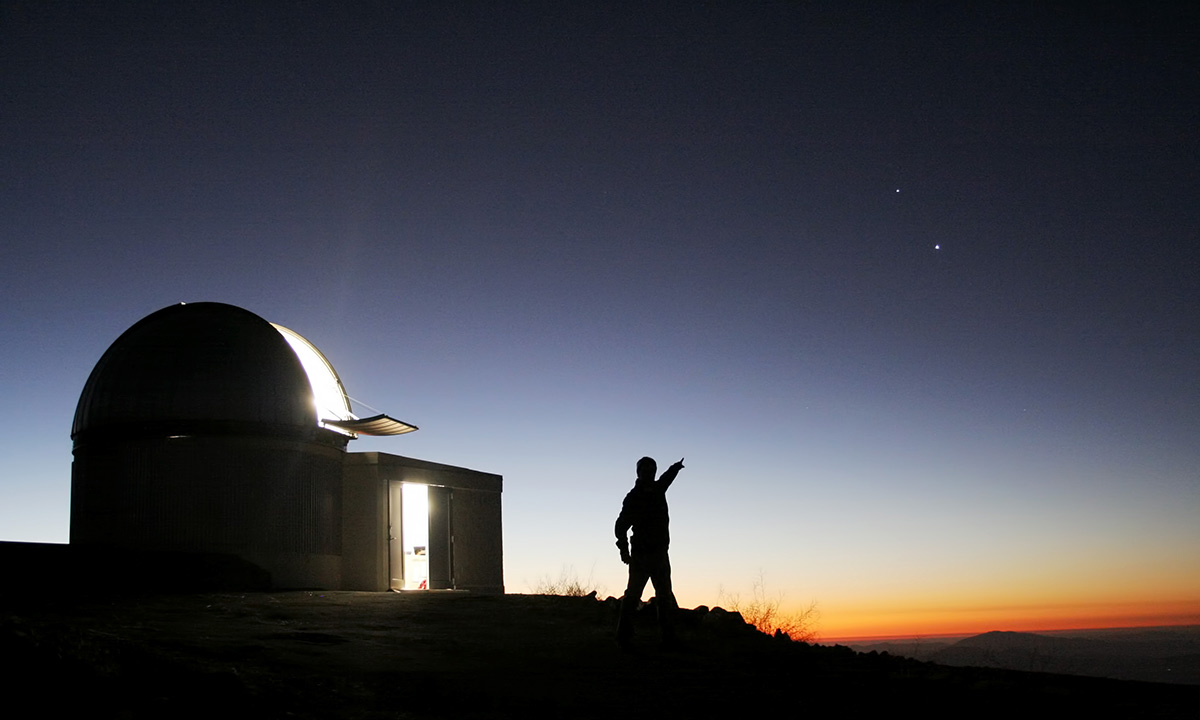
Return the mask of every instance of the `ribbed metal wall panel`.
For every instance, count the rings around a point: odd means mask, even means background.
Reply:
[[[316,444],[275,439],[193,437],[97,444],[77,448],[73,466],[71,543],[107,545],[132,549],[230,553],[246,557],[265,557],[273,555],[341,555],[341,492],[342,451]]]

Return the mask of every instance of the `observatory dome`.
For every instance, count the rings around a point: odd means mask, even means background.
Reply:
[[[86,383],[75,414],[71,437],[78,443],[84,435],[96,432],[183,434],[194,432],[227,432],[310,433],[318,424],[309,377],[289,343],[269,322],[247,310],[223,303],[202,302],[169,306],[146,317],[124,332],[100,358]]]

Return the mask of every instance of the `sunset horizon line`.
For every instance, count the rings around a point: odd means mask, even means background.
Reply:
[[[1200,629],[1200,622],[1191,622],[1144,625],[1100,626],[1074,627],[1047,629],[1022,629],[1018,630],[997,628],[979,631],[867,635],[846,635],[842,634],[827,637],[819,634],[814,644],[836,644],[848,642],[859,644],[870,642],[937,640],[959,640],[995,632],[1007,632],[1042,635],[1053,635],[1085,633],[1102,633],[1128,631],[1175,630],[1182,628],[1193,628]]]

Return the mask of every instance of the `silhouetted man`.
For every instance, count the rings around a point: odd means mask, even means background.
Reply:
[[[622,647],[628,647],[633,635],[633,619],[640,602],[642,593],[648,580],[653,584],[657,600],[658,617],[665,644],[674,643],[673,613],[677,605],[672,591],[671,572],[668,556],[669,538],[669,515],[665,493],[683,467],[683,458],[671,466],[656,480],[657,463],[652,458],[644,457],[637,462],[637,477],[635,486],[625,497],[621,512],[615,524],[616,544],[620,551],[622,561],[629,566],[628,584],[622,600],[618,632],[618,641]],[[632,550],[625,534],[632,528]]]

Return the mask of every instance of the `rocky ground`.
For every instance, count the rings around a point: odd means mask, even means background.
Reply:
[[[881,654],[857,654],[845,648],[813,646],[758,634],[732,613],[683,611],[681,649],[661,649],[651,614],[643,618],[634,652],[623,652],[614,644],[615,601],[551,596],[313,592],[119,596],[76,589],[54,593],[3,592],[0,596],[0,658],[4,665],[3,690],[9,708],[32,707],[37,715],[84,712],[89,717],[210,717],[214,715],[283,718],[717,717],[755,713],[781,714],[836,713],[853,717],[915,709],[923,717],[1018,713],[1025,717],[1105,709],[1105,716],[1192,718],[1200,702],[1200,688],[972,668],[952,668]]]

